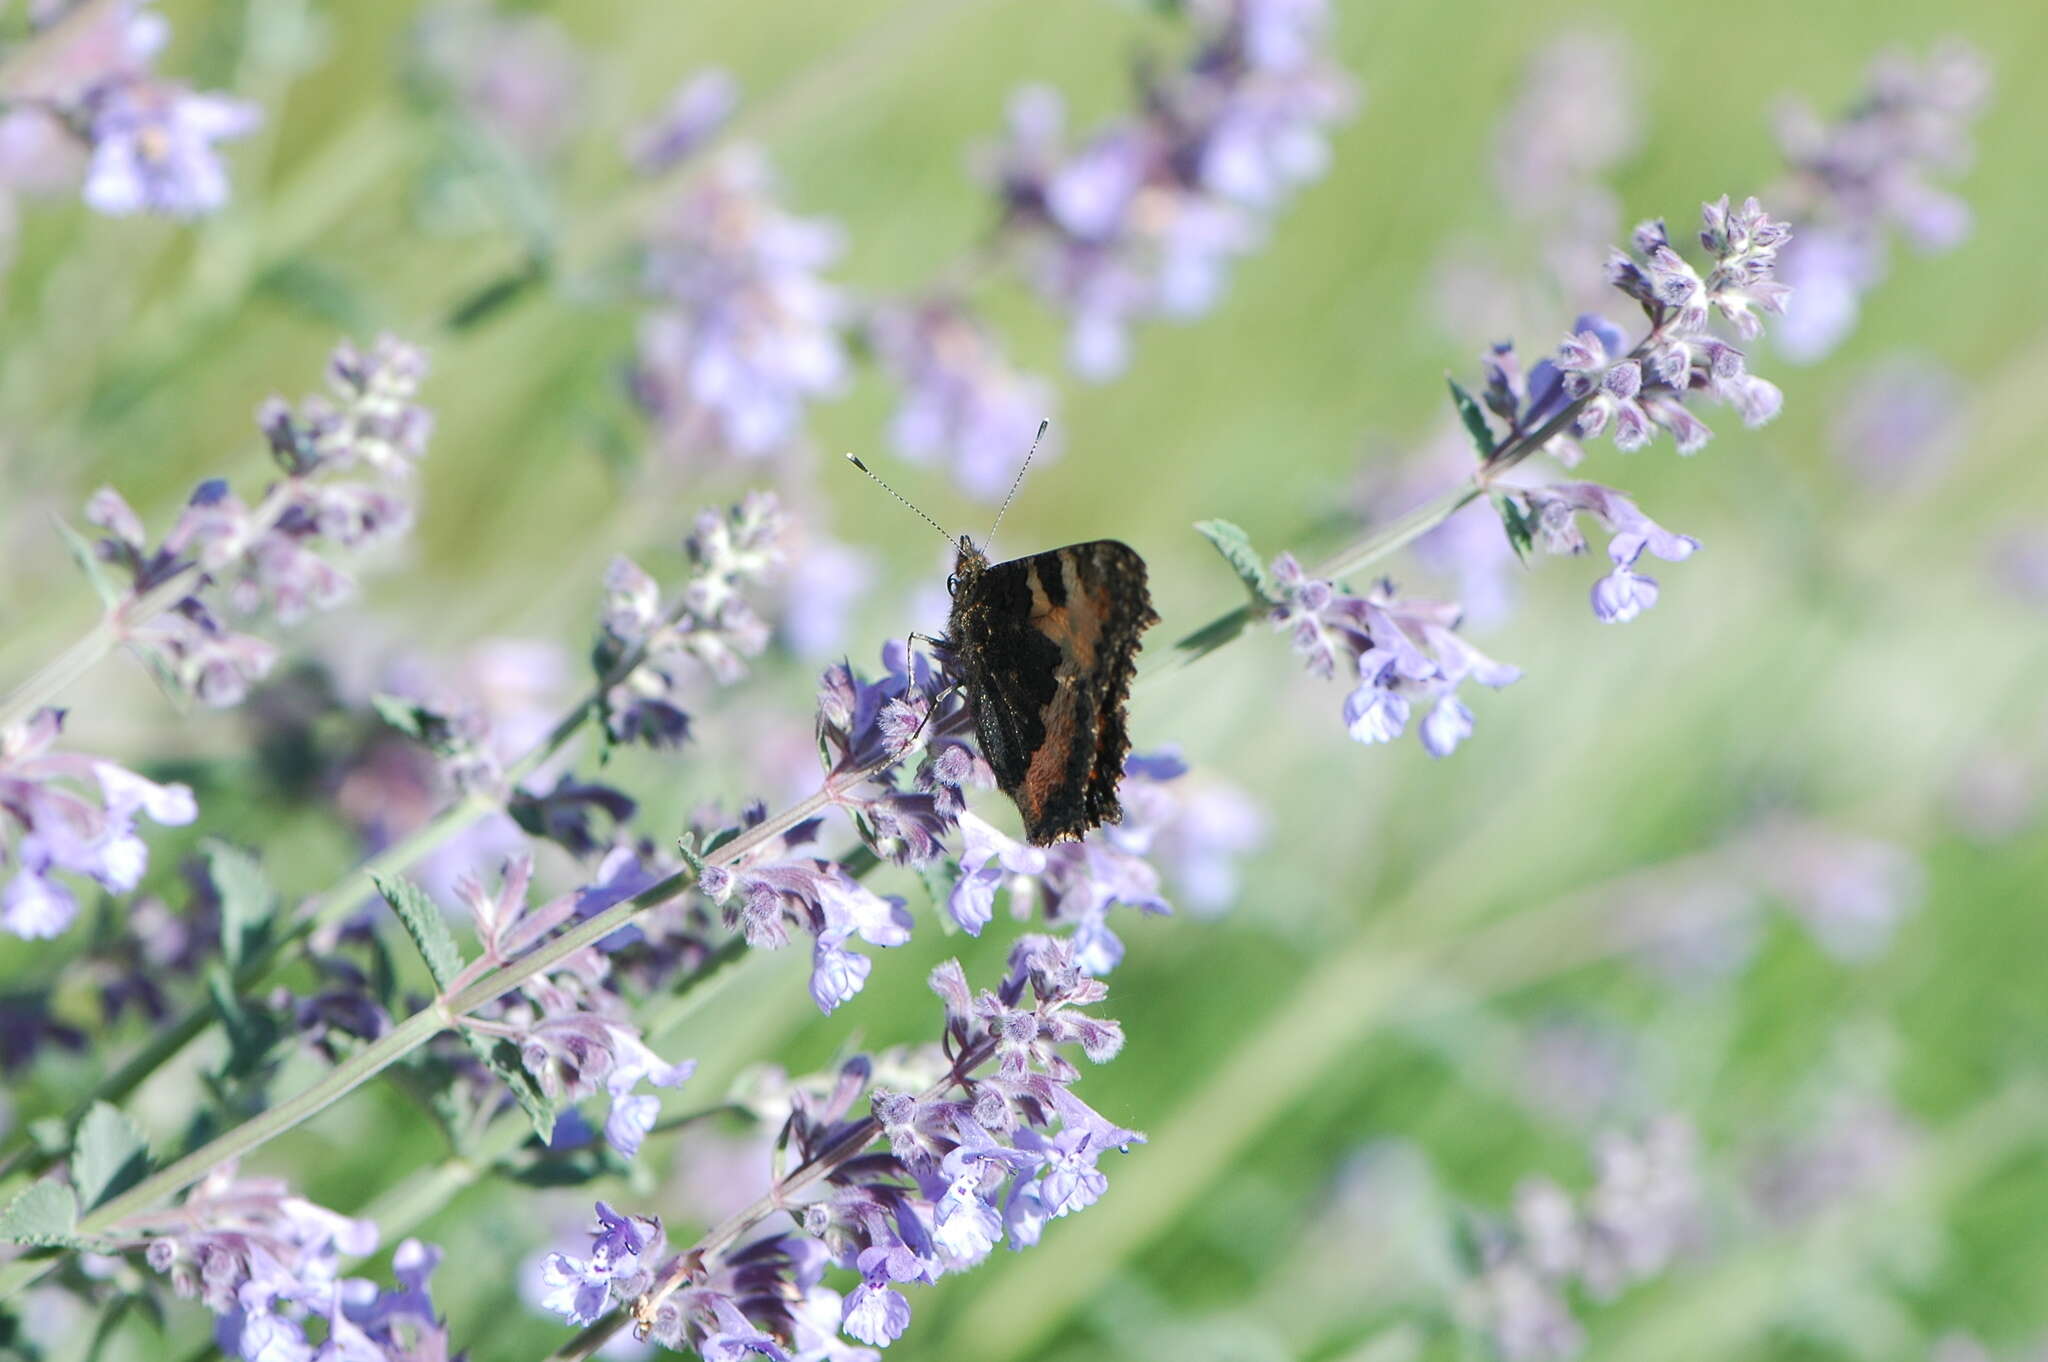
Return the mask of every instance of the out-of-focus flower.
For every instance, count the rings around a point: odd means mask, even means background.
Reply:
[[[261,123],[261,111],[254,105],[219,94],[197,92],[157,75],[151,67],[170,36],[168,23],[143,0],[116,0],[76,12],[30,16],[44,31],[33,40],[29,59],[10,66],[8,95],[87,145],[83,198],[96,211],[117,217],[143,212],[188,219],[217,211],[229,197],[229,180],[215,144],[248,135]]]
[[[781,605],[776,611],[778,635],[798,659],[817,662],[840,653],[856,606],[866,598],[876,576],[875,557],[868,551],[845,544],[803,524],[796,543],[789,549]]]
[[[2012,525],[1994,536],[1987,563],[1991,584],[2014,601],[2036,609],[2048,610],[2048,522],[2037,521]]]
[[[666,748],[677,746],[689,735],[689,718],[683,700],[692,665],[706,669],[719,683],[730,683],[745,674],[745,660],[759,654],[769,642],[770,629],[741,593],[771,576],[782,566],[787,522],[774,496],[755,492],[731,509],[702,511],[685,546],[692,573],[677,596],[665,606],[656,580],[627,558],[616,558],[606,573],[607,594],[602,620],[603,639],[594,661],[600,676],[610,682],[603,698],[605,725],[614,741]],[[622,676],[614,676],[630,659],[631,665]]]
[[[1119,824],[1105,826],[1100,835],[1106,841],[1158,865],[1175,886],[1175,897],[1201,916],[1214,916],[1236,904],[1241,877],[1237,861],[1265,846],[1270,826],[1264,810],[1239,787],[1205,774],[1192,774],[1174,749],[1128,757],[1120,796],[1126,813]]]
[[[1789,168],[1788,180],[1774,194],[1797,227],[1797,239],[1784,253],[1781,276],[1801,293],[1801,305],[1778,330],[1778,350],[1796,363],[1817,360],[1833,350],[1855,325],[1861,298],[1888,270],[1888,235],[1896,229],[1923,252],[1951,250],[1967,236],[1972,222],[1968,205],[1933,180],[1960,174],[1971,161],[1970,127],[1989,99],[1991,80],[1987,62],[1969,45],[1950,41],[1935,48],[1923,62],[1897,51],[1882,54],[1869,69],[1864,90],[1843,119],[1829,124],[1804,103],[1789,102],[1779,117],[1779,136]]]
[[[1922,1142],[1920,1129],[1888,1097],[1844,1089],[1828,1096],[1808,1129],[1770,1142],[1757,1153],[1750,1169],[1747,1187],[1753,1204],[1768,1220],[1781,1225],[1796,1225],[1855,1197],[1881,1191]]]
[[[1846,834],[1816,821],[1788,819],[1768,824],[1753,834],[1741,849],[1752,883],[1787,906],[1828,953],[1847,962],[1865,961],[1882,953],[1890,944],[1900,921],[1919,906],[1925,895],[1927,874],[1919,859],[1892,842]]]
[[[395,493],[425,449],[432,425],[430,414],[412,401],[426,365],[418,349],[385,336],[367,355],[346,342],[334,351],[328,369],[334,400],[312,397],[296,413],[274,398],[259,411],[259,423],[284,474],[254,507],[247,506],[219,479],[202,483],[161,545],[150,548],[140,519],[114,489],[104,487],[89,500],[85,517],[106,532],[97,545],[98,555],[130,576],[130,600],[191,569],[199,570],[194,590],[160,615],[126,626],[125,640],[146,652],[170,681],[210,706],[236,705],[275,662],[276,649],[254,636],[235,633],[221,618],[221,606],[245,618],[266,614],[287,625],[339,603],[353,587],[350,578],[315,551],[323,543],[353,550],[390,537],[410,524],[410,507]]]
[[[198,807],[188,786],[157,784],[106,760],[54,750],[63,722],[63,711],[46,708],[0,734],[0,878],[0,927],[27,940],[61,935],[76,918],[78,905],[69,877],[90,879],[111,893],[124,894],[135,889],[147,867],[149,849],[135,829],[140,817],[169,827],[194,821]]]
[[[1064,147],[1062,104],[1049,89],[1024,89],[1012,101],[1007,140],[986,159],[1004,206],[1006,231],[1025,248],[1039,293],[1070,319],[1069,364],[1082,377],[1105,380],[1126,366],[1128,328],[1135,320],[1196,317],[1216,305],[1230,260],[1256,248],[1267,215],[1298,186],[1320,177],[1328,162],[1326,127],[1348,115],[1356,95],[1351,81],[1325,58],[1329,12],[1321,0],[1285,5],[1191,4],[1186,7],[1199,36],[1185,64],[1144,79],[1138,114],[1105,125],[1072,149]]]
[[[890,425],[890,439],[905,457],[920,463],[938,459],[950,467],[959,486],[970,496],[993,503],[1006,495],[1032,446],[1041,421],[1055,414],[1052,385],[1013,368],[990,330],[958,302],[935,299],[878,310],[867,329],[877,352],[903,392]],[[1039,441],[1036,457],[1047,461],[1059,455],[1058,438]]]
[[[542,161],[559,151],[577,127],[586,78],[580,53],[558,23],[548,16],[532,12],[511,14],[479,0],[441,0],[421,18],[414,38],[422,76],[444,91],[453,105],[531,161]]]
[[[751,459],[776,453],[797,437],[807,403],[842,391],[849,375],[842,334],[846,308],[839,291],[818,274],[841,253],[841,232],[829,221],[792,217],[776,202],[774,182],[763,157],[751,150],[730,152],[694,180],[646,240],[642,287],[654,305],[642,320],[633,390],[669,445],[682,452],[713,448]]]
[[[1926,356],[1894,355],[1868,366],[1839,405],[1830,427],[1831,445],[1838,459],[1864,486],[1882,493],[1904,493],[1924,489],[1939,478],[1964,441],[1960,426],[1964,394],[1960,382],[1936,362]]]
[[[1461,626],[1481,632],[1505,619],[1520,591],[1520,563],[1501,527],[1482,514],[1454,514],[1416,541],[1409,547],[1416,564],[1432,583],[1445,583],[1462,610]],[[1366,528],[1392,524],[1472,473],[1473,457],[1471,437],[1454,421],[1429,438],[1410,458],[1392,452],[1377,453],[1359,468],[1350,504]]]
[[[710,68],[694,74],[679,86],[658,116],[629,135],[627,149],[630,160],[643,175],[658,175],[672,169],[694,154],[724,127],[738,107],[740,92],[736,80],[722,69]]]

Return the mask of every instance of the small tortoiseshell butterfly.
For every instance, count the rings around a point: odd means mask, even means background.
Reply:
[[[953,598],[945,644],[957,660],[983,754],[1022,815],[1028,840],[1037,846],[1082,836],[1089,828],[1121,819],[1118,786],[1130,747],[1125,711],[1143,631],[1159,620],[1150,603],[1144,561],[1131,547],[1112,539],[1081,543],[993,565],[971,541],[962,537],[950,586]]]
[[[1002,789],[1020,809],[1028,841],[1039,846],[1081,837],[1091,828],[1121,819],[1118,786],[1131,745],[1125,712],[1143,631],[1159,620],[1150,603],[1144,561],[1130,546],[1109,539],[1082,543],[992,565],[974,542],[962,536],[948,586],[952,599],[946,639],[937,641],[954,659],[976,727],[979,744]],[[921,513],[849,453],[847,458],[921,517]]]

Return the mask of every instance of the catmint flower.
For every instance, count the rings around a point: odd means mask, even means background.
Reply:
[[[766,649],[771,631],[741,593],[771,577],[782,566],[788,523],[775,496],[755,492],[730,509],[702,511],[685,545],[691,571],[678,595],[665,604],[656,580],[629,559],[616,558],[606,572],[601,642],[594,662],[600,675],[611,680],[603,700],[606,729],[614,741],[671,749],[689,737],[689,718],[682,696],[693,669],[702,668],[721,684],[729,684],[745,674],[745,661]],[[622,677],[613,676],[630,658],[631,664]]]
[[[229,198],[229,181],[215,143],[247,136],[261,124],[261,110],[246,102],[150,81],[114,83],[89,99],[86,113],[92,153],[82,194],[88,206],[111,217],[144,212],[189,219],[217,212]]]
[[[544,1260],[543,1279],[549,1290],[541,1303],[543,1308],[562,1315],[573,1326],[589,1325],[605,1314],[615,1298],[625,1302],[651,1286],[667,1242],[659,1218],[620,1215],[604,1202],[596,1202],[596,1225],[590,1232],[590,1250],[585,1258],[552,1252]]]
[[[287,624],[340,603],[354,587],[349,577],[314,551],[325,542],[353,550],[392,536],[409,524],[409,507],[395,493],[425,449],[432,417],[412,401],[426,365],[418,349],[385,336],[366,354],[346,342],[333,351],[328,370],[332,398],[311,398],[294,413],[280,398],[266,403],[257,419],[283,475],[252,508],[216,479],[201,484],[160,546],[150,548],[140,518],[112,488],[103,488],[87,502],[86,518],[106,532],[95,547],[99,557],[129,575],[131,599],[192,568],[199,572],[194,591],[154,618],[128,625],[125,634],[172,682],[210,706],[236,705],[275,662],[276,649],[256,637],[235,633],[223,620],[223,607],[245,618],[268,614]]]
[[[1460,616],[1456,605],[1401,599],[1388,582],[1378,582],[1366,596],[1356,596],[1329,581],[1309,577],[1292,555],[1283,553],[1273,562],[1272,573],[1280,594],[1267,616],[1276,629],[1287,633],[1312,675],[1328,678],[1344,675],[1358,680],[1341,705],[1344,725],[1354,739],[1369,744],[1393,741],[1404,733],[1417,705],[1427,706],[1419,737],[1432,756],[1447,756],[1470,733],[1472,717],[1456,694],[1466,679],[1497,689],[1519,679],[1520,670],[1487,657],[1454,632]]]
[[[728,924],[740,928],[751,947],[774,948],[787,944],[792,926],[813,937],[811,995],[821,1011],[828,1013],[861,991],[873,962],[850,947],[854,939],[885,948],[908,943],[913,920],[901,898],[874,895],[832,860],[787,855],[788,848],[815,833],[815,823],[804,825],[733,867],[708,869],[700,888],[723,908]]]
[[[49,938],[65,932],[77,916],[77,898],[68,877],[90,879],[111,893],[124,894],[134,889],[147,869],[148,849],[135,827],[141,817],[166,827],[188,824],[197,817],[197,805],[188,786],[152,782],[109,761],[54,750],[63,722],[63,711],[45,708],[0,734],[0,877],[0,927],[23,939]]]
[[[1131,323],[1152,318],[1186,319],[1213,309],[1232,260],[1254,249],[1264,236],[1265,216],[1297,187],[1320,176],[1329,160],[1325,128],[1348,114],[1355,100],[1351,81],[1321,55],[1328,44],[1328,6],[1313,0],[1298,5],[1190,5],[1197,40],[1185,63],[1143,79],[1137,114],[1110,122],[1068,150],[1059,98],[1048,89],[1025,89],[1012,100],[1007,140],[985,159],[1003,203],[1006,234],[1021,244],[1041,296],[1069,318],[1069,364],[1083,378],[1105,380],[1126,366]]]
[[[958,819],[962,836],[962,849],[959,856],[960,876],[948,898],[946,910],[955,923],[971,935],[978,935],[992,918],[995,892],[1007,876],[1036,876],[1046,869],[1046,850],[1010,839],[970,811],[962,811]]]
[[[577,128],[587,78],[582,57],[557,21],[537,13],[506,14],[482,3],[443,3],[427,11],[415,36],[418,75],[453,106],[531,162],[542,162],[562,151]]]
[[[376,1249],[376,1225],[340,1215],[292,1195],[281,1179],[239,1178],[231,1164],[211,1172],[173,1210],[143,1213],[113,1230],[141,1247],[151,1268],[168,1277],[179,1296],[197,1297],[218,1316],[215,1340],[225,1353],[254,1362],[313,1356],[303,1322],[343,1314],[352,1291],[339,1275],[343,1257],[363,1257]]]
[[[1121,822],[1102,829],[1103,840],[1158,864],[1176,887],[1176,896],[1201,915],[1213,916],[1236,904],[1241,877],[1236,861],[1264,846],[1269,830],[1265,811],[1238,787],[1216,778],[1192,776],[1176,750],[1169,748],[1151,754],[1134,754],[1126,760],[1120,795],[1125,811]]]
[[[1803,1224],[1841,1204],[1895,1184],[1901,1169],[1926,1138],[1921,1128],[1886,1095],[1846,1087],[1823,1096],[1807,1128],[1766,1141],[1753,1157],[1746,1178],[1748,1198],[1769,1222],[1786,1228]]]
[[[775,201],[773,179],[758,152],[731,152],[696,179],[647,242],[642,286],[654,305],[641,324],[633,392],[670,445],[679,450],[716,449],[752,459],[779,451],[798,434],[807,402],[842,391],[848,369],[841,332],[846,308],[839,291],[818,276],[843,249],[836,225],[789,216]]]
[[[1751,835],[1739,853],[1756,888],[1782,902],[1829,955],[1848,963],[1863,963],[1885,952],[1901,921],[1919,906],[1926,893],[1927,872],[1918,859],[1899,846],[1879,839],[1848,834],[1811,820],[1781,819],[1765,825]]]
[[[1896,229],[1923,252],[1951,250],[1969,234],[1972,214],[1964,202],[1934,182],[1966,170],[1971,158],[1970,127],[1987,104],[1992,80],[1983,55],[1964,43],[1950,41],[1917,62],[1903,52],[1884,53],[1868,70],[1865,89],[1842,119],[1829,124],[1804,103],[1788,102],[1777,122],[1789,174],[1774,196],[1789,204],[1799,237],[1785,252],[1781,273],[1802,295],[1801,306],[1778,331],[1777,348],[1795,362],[1811,362],[1831,352],[1855,325],[1862,296],[1888,273],[1888,234]]]
[[[1013,369],[989,329],[958,302],[936,299],[878,310],[867,326],[872,345],[903,392],[890,426],[890,439],[906,458],[921,463],[937,459],[950,466],[960,487],[969,495],[989,503],[1001,499],[1012,485],[1042,420],[1055,414],[1051,385]],[[1040,441],[1035,457],[1046,462],[1058,456],[1058,440]]]
[[[1627,496],[1612,489],[1589,482],[1560,482],[1537,487],[1502,487],[1502,495],[1519,506],[1537,541],[1547,552],[1573,554],[1584,552],[1587,545],[1576,521],[1579,514],[1589,515],[1613,532],[1607,551],[1613,569],[1592,587],[1592,606],[1596,617],[1604,622],[1626,622],[1656,603],[1660,587],[1655,579],[1634,571],[1644,551],[1668,562],[1682,562],[1699,549],[1698,540],[1666,530],[1643,514]]]
[[[928,654],[910,651],[902,641],[893,640],[882,649],[883,674],[873,682],[862,681],[845,662],[827,669],[820,682],[817,730],[820,755],[826,767],[825,789],[832,802],[852,819],[864,842],[878,853],[898,862],[924,863],[941,853],[944,838],[965,806],[965,787],[993,788],[994,774],[972,741],[973,724],[961,688],[946,682]],[[920,749],[924,754],[907,789],[901,781],[905,762]]]
[[[680,85],[657,117],[630,134],[626,153],[637,171],[645,175],[661,175],[686,160],[721,131],[737,109],[740,95],[737,81],[726,71],[714,67],[694,74]]]

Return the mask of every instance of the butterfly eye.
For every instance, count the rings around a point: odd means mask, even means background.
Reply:
[[[957,575],[949,574],[946,580],[946,588],[950,597],[956,593],[957,583]]]

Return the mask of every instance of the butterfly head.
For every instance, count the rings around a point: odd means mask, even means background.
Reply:
[[[987,556],[964,534],[957,541],[958,550],[953,571],[947,580],[948,594],[957,597],[971,586],[988,568]]]

